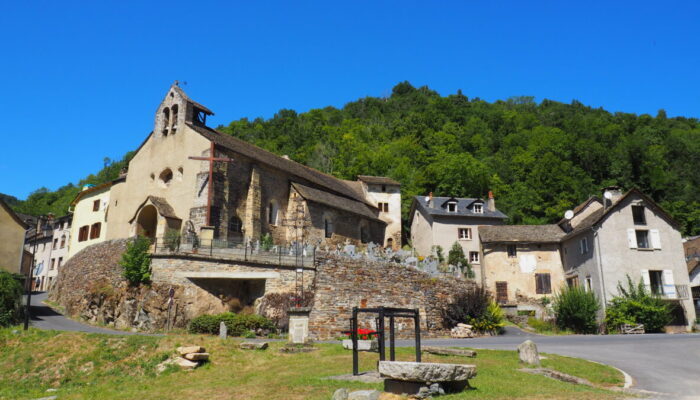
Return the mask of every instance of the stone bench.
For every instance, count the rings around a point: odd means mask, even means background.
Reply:
[[[476,376],[476,366],[463,364],[430,363],[414,362],[386,361],[380,361],[378,369],[380,374],[384,379],[384,391],[396,394],[416,395],[420,397],[425,397],[448,393],[457,393],[469,387],[468,380]]]

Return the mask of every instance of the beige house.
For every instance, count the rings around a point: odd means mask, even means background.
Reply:
[[[499,226],[481,226],[479,232],[483,249],[482,276],[482,285],[490,290],[500,304],[515,304],[547,296],[551,297],[556,290],[565,284],[562,261],[559,251],[559,241],[565,234],[558,225],[503,225]]]
[[[25,235],[26,230],[28,227],[22,219],[0,198],[0,268],[9,272],[18,274],[21,272]]]
[[[435,197],[431,194],[427,196],[416,196],[413,201],[410,212],[411,240],[412,246],[420,256],[434,255],[436,247],[440,245],[446,257],[454,243],[459,243],[463,250],[476,275],[477,280],[481,280],[481,266],[482,254],[479,233],[480,227],[490,225],[499,225],[508,217],[496,209],[494,197],[490,192],[488,202],[473,198]]]
[[[213,114],[207,107],[191,100],[176,83],[169,90],[156,112],[154,128],[129,162],[128,171],[122,182],[112,185],[109,199],[107,239],[131,237],[138,234],[162,241],[168,231],[179,232],[184,240],[206,246],[215,243],[222,246],[247,240],[256,241],[268,233],[276,244],[300,242],[315,244],[333,244],[370,242],[385,243],[387,219],[378,208],[379,201],[369,196],[374,190],[363,191],[358,182],[341,180],[262,149],[228,134],[221,133],[206,126],[206,117]],[[396,185],[387,185],[396,194]]]
[[[606,304],[618,293],[618,283],[626,284],[627,275],[637,282],[641,280],[651,292],[660,296],[675,306],[673,325],[689,329],[693,325],[696,315],[690,292],[688,272],[680,233],[676,224],[668,214],[651,199],[634,188],[624,194],[616,187],[604,188],[603,200],[593,196],[567,214],[565,218],[556,225],[482,227],[480,232],[485,255],[484,282],[502,302],[516,302],[553,293],[565,282],[571,286],[580,285],[596,294],[601,303],[600,318],[604,316]]]
[[[82,191],[78,194],[71,204],[71,208],[73,215],[71,227],[67,238],[69,245],[64,261],[68,259],[86,247],[106,240],[108,228],[107,224],[108,218],[108,212],[110,201],[110,190],[114,184],[112,181],[104,184],[96,186],[85,186]]]
[[[696,316],[700,316],[700,236],[695,236],[684,239],[683,243],[685,254],[691,289],[691,295],[695,306]]]
[[[401,207],[401,190],[400,183],[392,179],[386,177],[382,177],[360,175],[357,180],[361,188],[363,196],[367,198],[373,205],[379,209],[379,218],[387,224],[382,245],[397,250],[401,248],[402,242]]]

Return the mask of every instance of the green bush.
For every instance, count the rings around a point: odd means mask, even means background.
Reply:
[[[619,296],[613,297],[607,306],[605,319],[607,328],[609,332],[617,332],[622,324],[643,324],[646,332],[662,332],[665,326],[671,322],[672,318],[670,305],[660,298],[649,293],[641,280],[636,285],[628,275],[627,278],[627,288],[624,288],[621,283],[618,283],[618,288]]]
[[[554,297],[553,308],[555,313],[557,326],[563,330],[570,330],[576,333],[596,333],[598,326],[596,321],[597,313],[600,306],[594,293],[586,290],[582,287],[577,286],[575,287],[566,287]]]
[[[491,301],[487,308],[485,313],[481,316],[470,320],[470,323],[475,331],[483,333],[490,333],[494,334],[501,333],[505,325],[503,312],[496,302]]]
[[[137,285],[150,282],[150,263],[151,261],[149,251],[151,243],[150,239],[142,236],[139,236],[127,243],[126,251],[122,254],[122,258],[120,264],[123,268],[123,276],[133,285]]]
[[[218,334],[221,321],[226,325],[228,335],[233,336],[243,336],[250,332],[254,332],[259,329],[270,331],[275,331],[275,327],[272,321],[262,316],[254,314],[238,314],[228,312],[215,315],[201,315],[191,320],[188,329],[190,333],[213,334]]]
[[[167,229],[165,233],[164,242],[165,246],[171,251],[174,251],[178,249],[180,245],[181,235],[179,230],[175,229]]]
[[[0,327],[9,326],[19,323],[24,315],[22,301],[23,288],[18,279],[12,274],[6,271],[0,270]]]
[[[476,286],[466,291],[454,295],[453,301],[442,310],[442,315],[445,326],[451,328],[455,326],[459,323],[468,323],[474,319],[479,319],[487,313],[489,306],[492,302],[490,294],[486,289],[480,286]]]
[[[568,331],[564,331],[559,328],[554,321],[550,320],[545,320],[539,319],[532,317],[528,319],[527,325],[533,329],[538,333],[555,333],[553,334],[562,333],[568,333]]]
[[[274,244],[273,238],[272,237],[269,233],[265,233],[265,234],[261,236],[260,243],[260,248],[264,251],[269,251],[273,248]]]
[[[448,254],[448,264],[452,265],[457,266],[461,264],[462,268],[462,271],[467,278],[473,279],[475,276],[472,267],[468,262],[465,256],[462,246],[456,241],[452,246]]]

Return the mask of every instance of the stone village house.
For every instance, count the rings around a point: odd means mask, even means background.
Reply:
[[[0,198],[0,269],[17,274],[22,273],[25,233],[29,226]]]
[[[624,194],[616,187],[604,188],[604,199],[592,197],[574,209],[567,218],[554,225],[524,226],[512,226],[508,225],[481,227],[480,234],[484,256],[483,265],[483,284],[491,290],[502,304],[523,304],[552,294],[563,285],[582,285],[587,290],[594,291],[601,303],[601,319],[604,314],[606,302],[618,294],[617,283],[626,284],[627,275],[636,281],[642,280],[648,289],[675,305],[673,325],[691,329],[696,314],[690,297],[688,270],[683,256],[681,236],[677,225],[667,213],[647,196],[634,188]]]
[[[433,197],[431,192],[428,196],[416,196],[411,206],[409,217],[409,224],[411,228],[411,242],[418,255],[423,256],[435,255],[436,246],[441,246],[445,259],[455,242],[459,243],[463,249],[465,256],[473,268],[477,282],[481,280],[482,274],[481,264],[482,254],[479,238],[480,229],[486,226],[502,224],[507,216],[496,209],[493,194],[489,192],[488,202],[473,198]]]
[[[695,236],[684,239],[683,243],[690,282],[691,290],[691,294],[695,306],[696,316],[700,316],[700,236]]]

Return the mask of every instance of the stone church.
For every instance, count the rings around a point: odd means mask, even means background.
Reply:
[[[279,156],[232,136],[218,132],[206,125],[206,117],[214,114],[208,108],[190,99],[176,83],[171,86],[156,112],[154,129],[137,150],[123,176],[113,182],[110,191],[106,231],[107,240],[141,235],[160,240],[170,230],[180,232],[183,238],[196,238],[204,245],[209,241],[231,242],[254,241],[269,233],[276,245],[302,240],[309,244],[328,245],[371,242],[396,248],[401,247],[400,202],[400,184],[388,178],[362,176],[356,181],[342,180],[300,164],[284,156]]]

